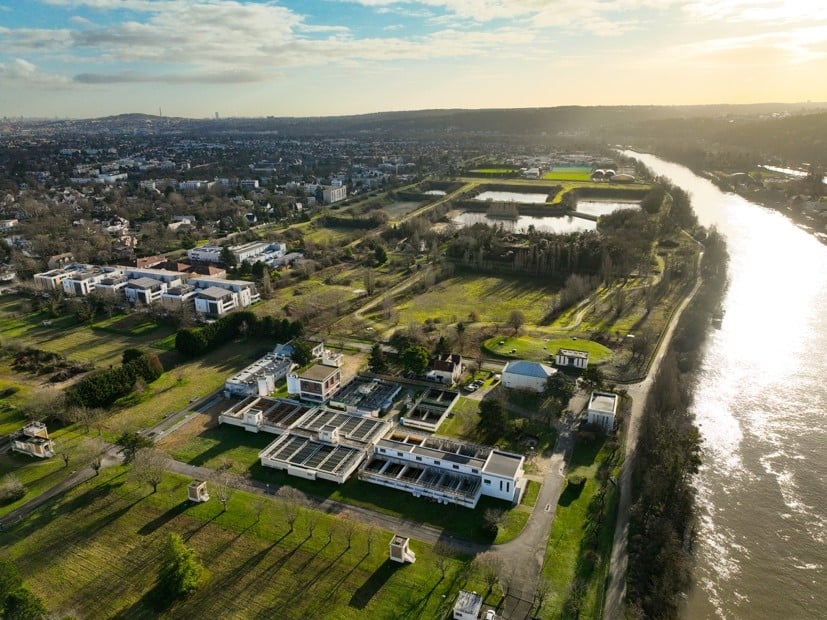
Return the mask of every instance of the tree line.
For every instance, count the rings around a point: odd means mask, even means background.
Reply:
[[[201,327],[191,327],[178,330],[175,341],[176,351],[187,357],[196,357],[221,346],[236,338],[249,336],[272,339],[282,342],[286,342],[303,334],[303,324],[299,321],[291,321],[285,318],[280,319],[270,316],[259,317],[255,313],[248,311],[241,311],[232,313],[214,322]]]
[[[697,368],[711,316],[717,309],[726,287],[728,255],[723,237],[713,228],[705,238],[701,288],[680,319],[668,353],[655,378],[644,411],[632,475],[632,505],[629,527],[629,568],[627,586],[630,618],[677,618],[684,593],[691,582],[692,560],[691,556],[695,522],[695,493],[692,480],[701,462],[701,438],[690,409],[692,403],[691,378]]]

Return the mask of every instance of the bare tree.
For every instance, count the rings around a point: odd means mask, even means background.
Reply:
[[[308,538],[312,538],[315,530],[319,522],[319,516],[317,512],[313,511],[308,511],[306,522],[306,525],[308,534]]]
[[[449,557],[451,554],[450,548],[445,543],[439,542],[432,548],[436,556],[435,561],[436,568],[440,571],[440,576],[441,580],[445,578],[446,572],[449,565]]]
[[[79,451],[81,463],[87,464],[95,471],[95,475],[98,475],[103,463],[104,456],[109,446],[102,440],[98,438],[92,438],[82,441]]]
[[[142,448],[137,451],[132,461],[131,477],[139,483],[146,483],[152,487],[152,493],[157,492],[158,485],[162,482],[166,467],[166,457],[160,452],[151,448]]]
[[[212,479],[212,485],[213,494],[222,506],[222,512],[226,511],[228,503],[232,495],[233,491],[231,475],[227,469],[220,469],[213,474]]]
[[[267,504],[266,500],[262,498],[257,498],[251,503],[251,508],[256,517],[256,523],[259,522]]]
[[[289,527],[289,531],[292,532],[300,511],[300,506],[303,502],[303,496],[297,491],[290,487],[285,487],[282,491],[281,495],[284,502],[285,520]]]
[[[499,557],[492,552],[488,551],[477,556],[474,560],[475,568],[488,587],[488,593],[492,591],[493,587],[498,581],[501,570],[501,561]]]
[[[535,615],[540,616],[542,613],[543,606],[552,591],[551,583],[546,578],[541,578],[536,588],[534,598],[536,607],[535,610]]]
[[[505,516],[505,510],[494,508],[488,508],[483,512],[484,527],[490,531],[496,533]]]
[[[352,540],[356,530],[355,522],[349,520],[345,520],[342,526],[343,533],[347,544],[347,548],[350,549],[352,545]]]
[[[61,457],[64,462],[64,467],[68,467],[70,461],[71,455],[68,442],[64,439],[59,439],[61,440],[55,441],[56,453]]]
[[[369,527],[367,534],[366,540],[367,544],[367,554],[371,554],[373,544],[376,537],[376,532],[373,527]]]

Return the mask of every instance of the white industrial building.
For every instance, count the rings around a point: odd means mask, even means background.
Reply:
[[[548,383],[548,379],[556,373],[556,370],[546,365],[539,362],[522,360],[508,362],[502,372],[502,383],[504,387],[512,389],[519,389],[533,391],[540,394],[546,390]]]
[[[588,352],[584,351],[569,349],[559,349],[555,356],[555,364],[560,367],[569,367],[579,369],[587,369],[589,358]]]
[[[616,421],[617,410],[619,399],[618,395],[609,392],[593,391],[589,400],[587,411],[587,424],[596,425],[606,432],[609,433],[613,431]]]
[[[360,474],[362,480],[406,491],[417,497],[423,497],[447,504],[456,504],[471,508],[475,508],[482,494],[518,504],[527,484],[525,477],[523,456],[495,449],[455,442],[448,440],[407,435],[379,440],[374,447],[374,454]]]
[[[232,377],[225,381],[225,393],[237,395],[253,395],[266,396],[274,392],[276,383],[285,377],[292,367],[292,361],[288,358],[270,353],[259,359]]]
[[[286,244],[277,242],[251,242],[227,247],[234,257],[237,265],[245,261],[252,263],[259,261],[274,265],[278,264],[279,259],[284,257],[287,249]],[[215,245],[205,245],[186,251],[190,261],[201,263],[221,263],[223,247]]]

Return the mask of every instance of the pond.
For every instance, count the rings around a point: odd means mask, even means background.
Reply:
[[[432,189],[434,190],[430,190],[423,192],[426,195],[440,196],[444,196],[446,195],[446,191],[437,189]]]
[[[606,215],[622,209],[640,208],[640,201],[613,201],[591,200],[578,200],[576,210],[578,212],[594,216],[599,216]]]
[[[543,193],[528,193],[500,191],[485,191],[474,197],[475,200],[483,201],[504,202],[513,202],[527,204],[534,204],[545,203],[549,194]]]
[[[490,226],[500,226],[506,231],[518,233],[528,232],[530,225],[540,232],[559,234],[596,230],[596,222],[574,216],[545,217],[527,216],[519,216],[516,220],[508,219],[492,218],[483,213],[464,212],[452,214],[451,219],[453,223],[463,227],[471,226],[478,223],[483,223]]]

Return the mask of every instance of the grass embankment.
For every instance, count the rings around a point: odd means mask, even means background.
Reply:
[[[314,497],[326,498],[369,509],[393,516],[435,526],[467,539],[485,543],[505,542],[518,534],[525,522],[521,516],[509,514],[496,536],[485,529],[484,510],[490,507],[509,510],[509,503],[482,497],[477,508],[472,510],[458,506],[447,506],[417,498],[408,493],[360,481],[355,476],[341,485],[321,480],[304,480],[261,465],[257,454],[276,438],[270,435],[249,433],[238,427],[224,425],[208,428],[182,442],[177,442],[174,436],[161,443],[159,447],[167,451],[177,460],[214,469],[228,465],[233,472],[270,484],[274,489],[283,485],[294,487]]]
[[[541,338],[528,335],[501,337],[496,336],[483,342],[482,347],[485,352],[499,357],[517,359],[524,359],[540,361],[548,361],[554,357],[559,349],[573,349],[589,353],[589,364],[599,364],[611,358],[613,352],[602,344],[583,338]]]
[[[551,585],[551,593],[540,614],[542,618],[602,618],[603,592],[611,551],[618,497],[615,485],[606,476],[616,477],[620,466],[616,461],[618,452],[616,441],[601,439],[578,441],[574,450],[568,473],[569,482],[558,502],[555,519],[548,540],[542,576]],[[581,476],[584,481],[579,485],[571,483]]]
[[[48,609],[59,617],[67,613],[90,619],[120,617],[154,618],[263,617],[308,618],[437,618],[447,614],[460,587],[486,593],[486,587],[463,559],[449,558],[444,579],[436,567],[436,559],[430,547],[413,541],[411,547],[417,555],[417,563],[400,567],[387,561],[389,532],[369,529],[350,520],[301,509],[292,533],[285,519],[285,503],[235,491],[225,513],[215,499],[200,505],[185,501],[188,478],[167,475],[155,495],[129,481],[125,468],[112,468],[39,511],[4,535],[0,544],[3,555],[17,564],[31,589],[43,599]],[[152,596],[164,543],[170,532],[180,533],[204,564],[208,574],[206,583],[191,597],[159,611]],[[488,592],[488,602],[497,603],[500,591]],[[350,544],[347,540],[347,529],[354,529]]]

